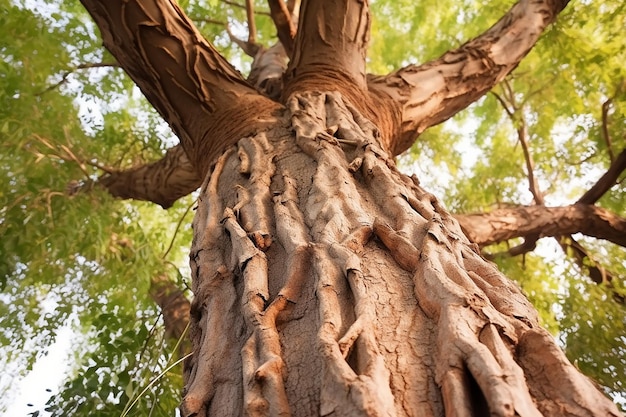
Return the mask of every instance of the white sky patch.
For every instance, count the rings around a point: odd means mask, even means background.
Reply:
[[[54,343],[47,348],[48,353],[37,359],[32,369],[26,376],[11,382],[12,391],[6,393],[5,398],[0,405],[0,411],[6,407],[4,416],[25,416],[36,411],[40,411],[40,416],[50,415],[42,411],[51,396],[57,393],[67,374],[70,369],[69,360],[72,350],[72,342],[76,335],[69,324],[58,330]],[[0,380],[12,376],[1,373]],[[0,386],[5,386],[5,382],[1,381]]]

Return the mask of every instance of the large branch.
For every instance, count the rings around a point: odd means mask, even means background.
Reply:
[[[201,177],[190,162],[181,146],[177,145],[167,151],[162,159],[153,163],[134,168],[128,170],[108,173],[98,180],[98,184],[105,187],[114,197],[129,198],[154,202],[168,209],[175,201],[199,188],[202,181]]]
[[[366,89],[365,59],[369,37],[370,19],[368,2],[361,0],[303,0],[300,11],[300,19],[293,52],[287,73],[287,81],[298,86],[301,82],[326,80],[330,86],[346,81],[353,87]]]
[[[291,14],[284,0],[270,0],[268,1],[272,18],[277,30],[278,37],[288,56],[291,56],[293,49],[293,42],[296,32],[296,27],[292,19]]]
[[[478,37],[432,61],[422,65],[410,65],[385,76],[369,78],[370,89],[388,94],[402,106],[402,119],[401,134],[393,148],[394,154],[398,154],[409,148],[418,135],[427,128],[446,120],[475,101],[492,88],[514,69],[535,44],[543,30],[554,21],[557,15],[567,4],[569,0],[519,0],[494,26]]]
[[[99,26],[104,44],[180,138],[183,147],[188,155],[197,155],[201,159],[192,161],[201,171],[205,171],[210,160],[230,142],[244,136],[251,125],[241,122],[254,114],[260,114],[259,109],[268,107],[269,100],[259,95],[198,31],[173,0],[139,0],[130,2],[119,0],[80,0]],[[233,120],[232,130],[228,132],[215,132],[216,126],[224,120]]]
[[[542,237],[551,236],[559,236],[580,233],[600,239],[604,239],[626,248],[626,219],[619,216],[605,209],[591,205],[578,204],[561,207],[525,206],[513,208],[500,209],[487,213],[464,215],[455,215],[465,233],[473,241],[482,246],[504,241],[514,238],[535,235]]]

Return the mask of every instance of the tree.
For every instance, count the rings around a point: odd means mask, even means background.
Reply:
[[[366,2],[303,2],[296,31],[296,3],[268,2],[281,44],[264,50],[251,37],[241,45],[256,57],[247,81],[204,39],[176,5],[165,1],[142,1],[134,4],[82,1],[99,26],[105,45],[179,137],[182,143],[168,151],[160,162],[120,171],[110,170],[95,182],[117,197],[146,199],[166,207],[204,183],[198,199],[191,256],[194,299],[190,309],[193,355],[185,366],[185,395],[182,407],[184,415],[264,414],[411,415],[480,415],[488,410],[495,415],[617,415],[617,410],[566,359],[549,334],[539,326],[537,314],[519,290],[483,258],[477,245],[523,236],[527,243],[513,253],[528,251],[540,236],[568,236],[578,231],[623,245],[624,219],[595,205],[597,198],[586,194],[571,208],[545,208],[542,193],[533,177],[532,158],[525,158],[535,206],[475,216],[453,216],[413,178],[397,171],[393,158],[409,148],[418,135],[476,101],[512,71],[566,4],[518,2],[496,25],[473,40],[423,65],[407,65],[383,77],[365,74],[370,18]],[[511,119],[526,150],[528,121],[510,83],[493,95]],[[499,226],[481,236],[486,216],[509,219],[516,215],[545,221],[506,230]],[[623,169],[623,153],[614,158],[612,185]],[[152,277],[154,299],[162,301],[160,281]],[[65,159],[81,162],[68,147],[62,149]],[[91,186],[87,183],[71,187],[75,193]],[[114,248],[125,248],[131,243],[116,240]],[[588,217],[594,219],[594,228],[584,224]],[[564,237],[561,244],[578,247]],[[554,218],[562,224],[549,230]]]

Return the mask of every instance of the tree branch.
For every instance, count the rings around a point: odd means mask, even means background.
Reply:
[[[166,275],[157,275],[151,279],[150,294],[154,301],[161,309],[163,316],[165,331],[168,338],[176,340],[182,337],[188,324],[189,320],[190,302],[185,296],[184,292],[177,287]],[[181,347],[181,351],[179,353],[183,354],[189,352],[189,344],[187,340]]]
[[[246,10],[248,25],[248,43],[256,44],[256,28],[254,8],[254,4],[253,0],[246,0]]]
[[[181,145],[177,145],[167,151],[164,157],[159,161],[128,170],[109,173],[99,179],[98,184],[106,188],[109,193],[116,197],[123,198],[129,198],[154,202],[167,209],[178,199],[196,190],[201,184],[201,178],[188,159]]]
[[[327,76],[334,85],[346,79],[351,86],[366,90],[365,60],[367,44],[369,39],[370,20],[369,7],[367,1],[347,0],[304,0],[301,5],[300,16],[293,54],[287,72],[287,81],[293,84],[305,81],[320,80]]]
[[[224,0],[222,0],[222,2],[228,5],[239,8],[244,9],[246,9],[247,6],[245,4],[241,4],[234,1]],[[266,11],[261,11],[255,10],[254,13],[256,14],[270,16],[270,13]]]
[[[577,201],[577,203],[586,204],[593,204],[599,200],[607,191],[615,185],[618,178],[626,168],[626,149],[624,149],[613,162],[605,174]]]
[[[232,141],[245,135],[245,130],[252,128],[244,123],[235,124],[237,132],[228,131],[228,135],[217,135],[214,130],[210,139],[206,137],[220,119],[241,113],[242,102],[250,108],[250,115],[254,113],[251,107],[256,106],[255,113],[259,114],[259,108],[267,108],[270,101],[257,93],[199,32],[175,2],[168,0],[142,0],[131,2],[119,0],[80,0],[100,29],[104,44],[180,138],[183,147],[188,155],[199,155],[199,159],[191,161],[203,172],[207,170],[211,160]]]
[[[612,290],[613,299],[617,302],[622,304],[626,301],[624,296],[615,291],[612,282],[613,278],[612,274],[596,261],[584,247],[571,236],[562,236],[557,239],[561,248],[567,256],[572,256],[576,264],[582,273],[586,273],[593,282],[597,284],[605,284],[608,288]]]
[[[604,239],[626,248],[626,219],[619,216],[605,209],[591,205],[581,204],[574,204],[562,207],[527,206],[499,209],[486,213],[463,215],[455,215],[466,235],[473,241],[482,246],[504,241],[514,238],[538,235],[539,237],[558,236],[580,233],[600,239]]]
[[[609,97],[602,105],[602,113],[601,111],[602,118],[602,134],[605,140],[609,154],[610,160],[613,163],[615,159],[612,147],[612,140],[609,132],[608,125],[608,115],[613,99]]]
[[[59,87],[65,83],[70,75],[80,70],[87,69],[99,68],[110,67],[119,67],[119,64],[115,62],[104,62],[100,63],[87,63],[81,64],[65,72],[61,76],[61,80],[48,87],[44,90],[35,95],[42,95],[50,91]]]
[[[288,56],[291,56],[293,49],[293,43],[296,33],[296,26],[292,20],[290,11],[283,0],[268,0],[272,19],[276,27],[279,40],[282,44]]]
[[[568,0],[552,1],[546,0],[540,1],[520,0],[494,26],[478,37],[432,61],[422,65],[410,65],[386,76],[369,76],[369,88],[387,94],[402,105],[402,122],[400,139],[393,145],[393,153],[397,155],[410,147],[416,137],[429,127],[446,120],[475,101],[492,88],[517,66],[521,60],[532,48],[545,28],[556,19],[557,14],[567,5]]]

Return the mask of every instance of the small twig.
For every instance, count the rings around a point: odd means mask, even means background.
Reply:
[[[237,8],[246,9],[246,5],[233,1],[227,0],[222,0],[223,3],[230,5]],[[271,16],[271,14],[269,12],[265,11],[255,11],[256,14],[261,15]]]
[[[586,204],[594,204],[611,188],[617,183],[618,178],[626,168],[626,149],[623,149],[603,176],[585,193],[578,199],[577,203]]]
[[[486,259],[493,260],[498,257],[504,256],[505,257],[515,257],[520,255],[524,255],[529,252],[531,252],[536,248],[536,244],[540,236],[535,234],[535,235],[524,236],[524,241],[520,244],[514,247],[510,247],[505,251],[500,252],[490,253],[483,251],[480,252]],[[507,240],[506,244],[509,246],[509,242]]]
[[[598,263],[589,253],[585,248],[570,235],[555,238],[564,252],[568,255],[568,249],[571,249],[574,262],[577,264],[583,274],[587,268],[589,277],[595,284],[604,284],[612,291],[613,299],[620,304],[624,304],[626,300],[624,296],[615,291],[612,282],[613,278],[612,274]],[[591,262],[584,262],[586,258]]]
[[[75,72],[80,70],[87,69],[99,68],[108,67],[119,67],[119,65],[116,61],[115,63],[89,63],[81,64],[63,73],[60,81],[48,87],[44,90],[34,95],[40,96],[52,90],[57,88],[66,82],[69,76]]]
[[[246,12],[248,24],[248,43],[252,44],[256,44],[256,27],[254,13],[254,4],[253,0],[246,0]]]
[[[505,79],[503,83],[504,88],[503,91],[508,100],[511,104],[513,108],[513,112],[517,111],[515,96],[511,85],[508,79]]]
[[[34,152],[37,156],[37,161],[41,160],[44,157],[53,157],[68,162],[73,162],[77,164],[85,176],[89,177],[91,174],[87,171],[86,166],[90,166],[103,171],[108,174],[110,174],[115,171],[111,168],[107,167],[96,162],[85,160],[75,155],[68,146],[62,144],[55,146],[48,140],[36,134],[32,135],[37,141],[53,151],[55,153],[43,154],[39,152]]]
[[[545,87],[552,85],[554,82],[558,77],[557,76],[553,76],[545,83],[544,83],[533,90],[531,89],[526,93],[521,103],[520,102],[520,107],[522,107],[528,103],[531,97],[538,94],[542,92],[547,88]]]
[[[210,24],[214,24],[226,27],[228,26],[227,22],[220,20],[213,19],[202,17],[189,17],[192,21],[209,23]]]
[[[490,91],[491,94],[498,100],[505,111],[511,120],[515,119],[514,118],[514,115],[512,111],[508,108],[508,104],[505,102],[504,98],[494,91]]]
[[[167,367],[161,372],[138,394],[136,398],[125,407],[120,417],[125,417],[134,406],[149,389],[157,382],[168,372],[177,365],[182,362],[189,357],[193,355],[194,352],[190,352],[173,363]]]
[[[536,205],[544,205],[543,194],[540,189],[536,178],[534,174],[534,162],[530,152],[527,139],[528,133],[525,121],[522,115],[520,118],[520,125],[517,130],[518,138],[522,148],[525,160],[529,185],[529,190],[533,196]]]
[[[230,40],[236,44],[250,57],[254,58],[258,52],[262,47],[258,44],[244,41],[234,36],[227,25],[225,28],[229,36]]]
[[[191,210],[192,207],[197,203],[197,199],[194,199],[194,200],[187,208],[185,212],[181,217],[178,222],[176,227],[172,238],[168,247],[164,253],[161,257],[161,259],[165,259],[173,247],[174,242],[176,238],[182,224],[182,223],[187,215]]]
[[[518,139],[523,151],[529,185],[529,190],[533,196],[534,203],[537,205],[544,205],[545,203],[543,194],[540,189],[538,182],[534,174],[534,162],[528,144],[528,131],[523,112],[523,105],[521,108],[517,106],[513,89],[508,79],[504,79],[503,86],[504,98],[494,92],[492,93],[500,103],[516,128]],[[524,254],[533,251],[540,236],[536,234],[525,237],[523,243],[508,250],[507,254],[512,257]]]
[[[501,104],[515,126],[520,144],[522,148],[526,165],[529,184],[529,190],[533,196],[536,205],[544,205],[544,198],[534,174],[534,162],[529,149],[528,140],[528,131],[523,112],[523,107],[518,107],[516,103],[513,89],[507,79],[502,83],[506,94],[504,98],[500,97],[497,93],[493,93],[496,98]],[[510,102],[506,102],[505,98]]]
[[[256,31],[255,26],[249,27],[249,37],[247,42],[238,38],[231,32],[228,23],[220,20],[211,19],[207,18],[201,18],[191,18],[195,21],[200,21],[212,24],[223,26],[227,33],[231,41],[236,44],[249,56],[254,58],[258,52],[261,47],[255,40],[256,39],[255,35]],[[254,19],[252,19],[253,24],[254,26]],[[249,40],[253,38],[253,41]]]

